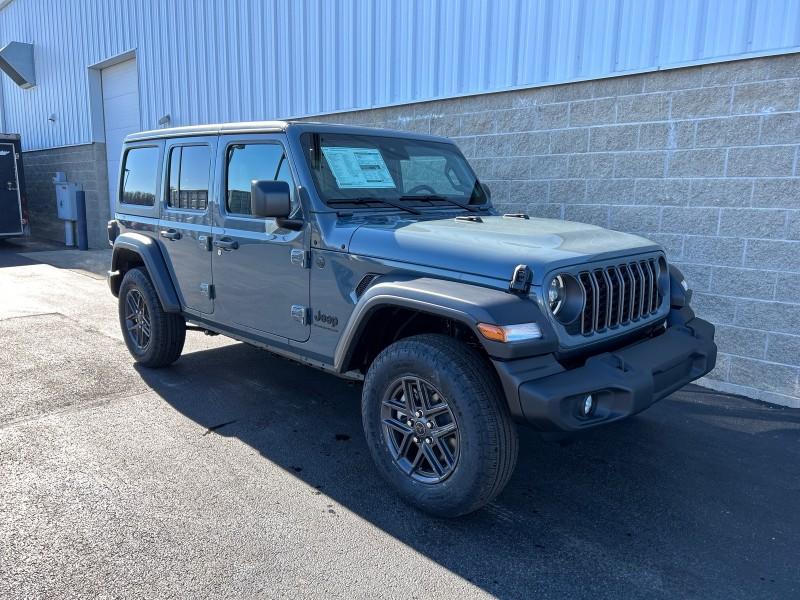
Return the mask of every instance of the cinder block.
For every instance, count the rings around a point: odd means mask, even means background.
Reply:
[[[771,269],[781,271],[800,272],[800,241],[756,240],[748,240],[747,250],[745,258],[745,266],[755,268]]]
[[[720,352],[717,356],[717,361],[714,369],[704,377],[713,380],[726,382],[728,379],[728,375],[730,368],[731,356]]]
[[[544,130],[567,128],[569,119],[569,105],[565,103],[542,105],[535,107],[536,115],[536,128]]]
[[[696,68],[682,68],[680,69],[671,69],[649,73],[644,76],[644,91],[648,92],[653,91],[663,91],[684,89],[700,87],[702,84],[702,72]]]
[[[780,177],[791,176],[793,172],[795,153],[795,146],[770,146],[768,147],[735,147],[729,149],[727,173],[728,177]]]
[[[570,221],[578,222],[597,225],[601,227],[609,227],[609,205],[566,204],[564,208],[564,219]]]
[[[638,140],[638,126],[634,125],[617,125],[613,126],[595,127],[590,129],[590,151],[607,151],[632,150],[636,149]]]
[[[593,153],[591,154],[577,154],[569,156],[568,172],[570,178],[613,178],[614,162],[615,155],[611,153]]]
[[[782,239],[786,237],[787,227],[787,215],[785,210],[771,209],[723,209],[721,213],[719,235],[726,236],[734,236],[752,238],[769,238]]]
[[[789,211],[787,222],[788,229],[788,233],[787,238],[791,240],[800,240],[800,210]]]
[[[550,134],[550,152],[554,154],[563,154],[582,153],[588,151],[588,140],[589,136],[587,127],[578,129],[568,129],[553,131]]]
[[[527,157],[505,157],[493,159],[493,178],[498,179],[514,179],[525,180],[530,179],[530,172],[531,158]]]
[[[600,204],[632,204],[632,199],[634,195],[634,181],[629,179],[591,179],[587,181],[587,194],[586,199],[587,203]]]
[[[533,217],[557,219],[561,219],[562,211],[562,204],[544,204],[534,203],[528,205],[524,212]]]
[[[474,135],[485,134],[494,132],[497,121],[494,112],[485,112],[481,113],[465,114],[460,117],[460,135]]]
[[[791,79],[787,80],[769,81],[759,83],[745,84],[735,86],[732,107],[733,114],[754,113],[770,113],[797,110],[800,93],[800,79]]]
[[[476,137],[476,154],[480,157],[527,156],[539,154],[547,154],[549,150],[549,135],[545,132],[526,132],[524,133],[489,135]]]
[[[581,82],[553,86],[554,102],[560,102],[590,98],[593,96],[594,86],[594,81],[585,81]]]
[[[752,269],[721,267],[714,267],[711,280],[711,292],[723,295],[768,300],[773,298],[777,277],[777,273],[756,269]]]
[[[457,138],[452,138],[466,158],[471,159],[476,157],[476,148],[477,150],[476,141],[477,137],[459,137]]]
[[[668,156],[668,177],[718,177],[724,175],[725,165],[725,149],[705,149],[703,150],[681,150],[670,152]]]
[[[800,297],[800,274],[794,273],[787,273],[779,272],[777,276],[775,300],[786,299],[795,303]]]
[[[735,179],[694,179],[691,183],[691,189],[689,197],[689,203],[694,206],[731,206],[746,207],[750,205],[753,186],[753,180]]]
[[[575,127],[593,125],[598,125],[613,124],[616,120],[616,100],[613,98],[603,98],[603,99],[579,101],[570,103],[569,114],[569,127]]]
[[[706,293],[711,291],[711,276],[713,268],[705,265],[698,265],[679,262],[672,262],[683,274],[690,288],[697,293]]]
[[[565,180],[553,180],[550,185],[550,202],[557,203],[565,203],[580,204],[585,201],[586,193],[586,180],[582,179],[567,179]]]
[[[567,179],[569,155],[544,155],[542,156],[534,156],[531,160],[531,179]]]
[[[695,293],[692,299],[692,307],[696,314],[700,317],[707,320],[716,325],[733,324],[736,314],[736,299],[711,294]]]
[[[671,121],[666,123],[644,123],[640,126],[639,141],[639,149],[677,149],[690,148],[694,146],[695,132],[695,121]]]
[[[731,87],[711,87],[675,92],[672,98],[671,118],[676,119],[729,115]]]
[[[617,99],[617,121],[621,123],[637,122],[662,121],[669,119],[669,95],[665,93],[654,93],[652,94],[646,94],[627,96],[622,96]]]
[[[740,116],[701,120],[697,122],[697,129],[695,141],[695,147],[715,147],[737,145],[752,145],[758,138],[760,117],[754,116]]]
[[[549,203],[549,181],[532,181],[510,181],[508,192],[510,202],[517,202],[525,204],[530,203]]]
[[[753,206],[758,207],[783,208],[797,208],[800,197],[800,178],[793,178],[789,179],[757,179],[754,184],[753,199]]]
[[[431,134],[436,135],[450,137],[455,137],[461,135],[461,129],[460,125],[461,121],[461,117],[457,115],[446,115],[442,116],[435,116],[431,118],[430,129]]]
[[[768,79],[773,79],[794,78],[798,77],[798,72],[800,72],[800,54],[796,53],[788,54],[769,58],[769,75]]]
[[[727,85],[734,83],[743,83],[770,79],[770,64],[775,59],[771,57],[762,59],[751,59],[712,64],[701,67],[703,87]]]
[[[615,158],[614,176],[618,178],[653,178],[663,176],[665,171],[666,161],[666,152],[627,152],[618,154]]]
[[[766,350],[767,338],[767,333],[763,331],[759,331],[748,328],[744,328],[727,325],[720,325],[716,327],[715,336],[715,340],[720,351],[729,354],[760,359],[764,359]]]
[[[796,397],[800,392],[798,388],[798,369],[794,367],[734,356],[732,360],[729,379],[732,383]]]
[[[617,230],[634,233],[651,232],[658,231],[660,209],[656,207],[646,206],[611,206],[610,227]]]
[[[511,99],[511,107],[518,108],[530,107],[542,104],[549,104],[553,102],[554,94],[552,87],[542,87],[512,91],[506,93]]]
[[[641,204],[664,206],[685,206],[688,202],[691,179],[638,179],[635,183],[635,188],[634,203]]]
[[[764,116],[761,131],[760,144],[797,144],[800,140],[800,113],[794,112],[792,113],[783,113]]]
[[[743,239],[702,236],[687,236],[684,245],[684,259],[689,262],[712,265],[731,266],[741,266],[743,261],[745,243]]]
[[[715,208],[673,207],[665,207],[662,212],[660,231],[667,233],[682,233],[698,235],[713,235],[717,233],[719,214],[719,209]]]
[[[800,366],[800,335],[788,335],[784,334],[770,333],[768,336],[766,355],[766,359],[774,362],[796,366]]]
[[[772,302],[753,300],[740,300],[735,322],[737,326],[760,329],[766,329],[773,332],[790,334],[795,335],[800,329],[800,304],[791,304],[779,302]]]
[[[594,96],[597,98],[612,97],[642,93],[644,90],[645,74],[617,77],[613,77],[596,80],[594,83]]]

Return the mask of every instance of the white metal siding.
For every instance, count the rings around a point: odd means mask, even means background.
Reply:
[[[300,116],[567,81],[763,53],[783,52],[800,48],[800,2],[793,0],[278,0],[171,0],[78,0],[58,3],[51,0],[15,0],[0,12],[0,42],[31,42],[35,45],[37,87],[23,91],[2,75],[6,129],[21,132],[26,150],[89,142],[91,138],[87,67],[135,48],[139,67],[141,124],[147,128],[156,127],[159,118],[170,113],[173,125]]]

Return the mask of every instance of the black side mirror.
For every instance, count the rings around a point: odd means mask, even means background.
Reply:
[[[290,188],[288,183],[284,181],[260,180],[253,180],[251,183],[251,192],[250,201],[251,215],[255,217],[267,217],[281,219],[285,219],[289,217],[291,210]]]

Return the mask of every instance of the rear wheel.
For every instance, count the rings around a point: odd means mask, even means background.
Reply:
[[[366,376],[362,400],[362,412],[366,438],[379,471],[398,491],[406,501],[431,514],[452,517],[472,512],[489,502],[502,491],[513,471],[517,455],[517,435],[496,377],[483,357],[465,344],[443,335],[421,335],[404,339],[389,346],[375,359]]]
[[[144,366],[155,368],[169,365],[178,359],[182,351],[185,340],[185,322],[182,315],[164,312],[154,287],[144,269],[138,267],[129,270],[125,275],[120,287],[118,308],[120,324],[126,345],[136,361]]]

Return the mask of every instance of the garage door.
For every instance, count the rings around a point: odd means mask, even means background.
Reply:
[[[106,68],[101,70],[105,136],[108,170],[110,211],[113,216],[117,192],[121,152],[124,138],[129,134],[140,130],[139,104],[137,70],[135,58]]]

